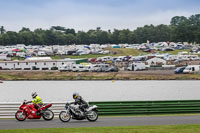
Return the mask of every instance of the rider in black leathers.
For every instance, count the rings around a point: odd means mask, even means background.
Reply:
[[[73,99],[76,101],[70,103],[73,104],[77,105],[78,103],[80,110],[81,108],[81,111],[85,112],[85,109],[88,108],[89,105],[88,104],[78,93],[73,93]]]

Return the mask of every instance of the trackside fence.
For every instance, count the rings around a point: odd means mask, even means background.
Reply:
[[[99,115],[129,115],[148,114],[171,114],[176,113],[174,114],[185,113],[200,113],[200,100],[179,100],[181,101],[175,100],[177,101],[124,101],[104,102],[91,102],[88,104],[93,105],[97,105],[98,109]],[[0,118],[14,118],[15,113],[18,109],[21,103],[13,103],[15,102],[10,103],[4,102],[6,103],[0,103]],[[53,102],[53,106],[50,108],[54,113],[56,118],[57,116],[58,118],[59,111],[64,110],[65,102]]]

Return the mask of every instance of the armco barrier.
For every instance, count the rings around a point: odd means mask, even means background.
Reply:
[[[178,113],[200,113],[200,100],[184,100],[180,101],[132,101],[114,102],[93,102],[90,104],[94,104],[98,105],[99,109],[99,114],[102,115],[125,115],[148,114],[160,114],[167,113],[165,114]]]
[[[183,100],[179,101],[126,101],[106,102],[90,102],[90,105],[97,105],[98,107],[99,115],[128,115],[147,114],[164,114],[162,113],[168,114],[177,113],[200,113],[200,100]],[[0,103],[0,118],[14,118],[14,114],[18,109],[20,105],[20,103]],[[58,117],[59,112],[64,109],[65,102],[54,102],[52,107],[50,108],[54,113],[56,118],[57,117]]]

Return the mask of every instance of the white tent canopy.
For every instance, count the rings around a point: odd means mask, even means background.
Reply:
[[[26,58],[25,61],[38,61],[43,60],[41,61],[48,60],[52,60],[52,58],[50,57],[29,57],[31,58]]]
[[[154,57],[154,58],[148,60],[145,62],[149,65],[158,65],[159,64],[166,65],[166,60],[159,58]]]

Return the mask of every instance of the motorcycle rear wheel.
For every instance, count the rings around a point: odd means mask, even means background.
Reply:
[[[87,119],[91,122],[93,122],[97,120],[98,119],[98,115],[97,111],[92,111],[94,110],[90,111],[89,111],[87,115]]]
[[[54,114],[51,110],[47,109],[43,114],[43,116],[42,114],[43,119],[48,121],[53,119],[54,118]]]
[[[18,121],[22,121],[26,120],[27,117],[26,112],[22,111],[24,110],[19,110],[15,113],[15,117]]]
[[[69,122],[71,118],[71,113],[66,111],[61,111],[59,115],[59,119],[63,122]]]

